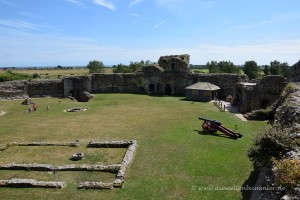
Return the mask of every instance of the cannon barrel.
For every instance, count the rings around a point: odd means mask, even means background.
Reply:
[[[199,119],[205,121],[216,124],[216,125],[221,126],[222,125],[221,122],[215,120],[211,120],[199,117]]]

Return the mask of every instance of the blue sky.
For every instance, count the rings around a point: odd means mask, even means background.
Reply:
[[[191,54],[191,64],[205,64],[209,61],[214,60],[218,61],[229,60],[236,64],[244,64],[245,61],[254,60],[260,65],[267,64],[274,60],[282,62],[287,62],[291,65],[297,62],[300,58],[300,0],[295,0],[0,0],[0,67],[11,66],[69,66],[87,65],[90,60],[100,60],[106,65],[110,65],[122,63],[127,65],[131,61],[149,60],[156,62],[161,55]]]

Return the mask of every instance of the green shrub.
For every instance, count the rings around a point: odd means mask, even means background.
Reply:
[[[41,78],[40,74],[36,73],[35,72],[32,76],[34,79],[39,78]]]
[[[252,145],[248,150],[248,156],[255,166],[259,168],[266,166],[270,166],[272,163],[272,158],[279,159],[287,152],[295,148],[295,143],[290,139],[288,130],[279,128],[280,127],[268,126],[263,132],[259,134],[253,139],[253,143]]]
[[[4,73],[0,74],[0,82],[8,81],[17,80],[25,80],[32,79],[32,76],[30,75],[18,73],[13,72],[8,70],[9,71],[7,71]]]

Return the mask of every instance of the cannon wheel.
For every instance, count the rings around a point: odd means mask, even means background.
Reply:
[[[203,132],[211,132],[211,124],[209,122],[205,121],[204,121],[202,125],[202,128]]]

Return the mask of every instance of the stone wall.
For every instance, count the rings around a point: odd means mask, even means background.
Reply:
[[[142,84],[138,82],[143,82],[143,77],[141,74],[137,73],[130,73],[126,74],[116,73],[114,74],[93,74],[92,77],[92,83],[91,81],[92,88],[92,92],[95,93],[139,93],[144,92],[144,88],[141,89]]]
[[[286,98],[282,105],[277,108],[275,116],[276,123],[280,124],[283,127],[293,127],[293,129],[300,133],[300,82],[296,82],[292,83],[289,83],[289,90],[287,94],[286,93]]]
[[[0,82],[0,100],[9,100],[19,98],[26,98],[28,97],[27,92],[26,81],[8,81],[6,82]]]
[[[198,82],[207,82],[211,83],[220,87],[220,91],[218,91],[219,95],[219,98],[225,98],[229,95],[232,95],[232,97],[235,93],[235,88],[237,84],[238,83],[242,82],[246,82],[248,81],[248,77],[246,75],[228,74],[192,74],[191,76],[193,81],[192,84]]]
[[[52,79],[50,80],[40,80],[18,81],[14,81],[0,82],[0,100],[21,99],[22,99],[30,97],[43,97],[47,96],[54,97],[63,97],[63,83],[61,79]]]
[[[27,90],[27,95],[30,97],[43,97],[47,96],[54,97],[63,97],[63,83],[61,79],[52,79],[50,80],[34,80],[28,81],[26,82]]]
[[[191,73],[189,63],[190,59],[190,55],[186,54],[181,54],[183,55],[175,55],[165,56],[161,56],[158,61],[159,66],[161,66],[166,72],[173,73]]]
[[[252,112],[250,111],[261,109],[265,109],[273,104],[280,96],[283,90],[287,83],[283,77],[279,76],[265,76],[259,80],[255,83],[238,83],[236,86],[235,93],[233,101],[233,105],[238,106],[241,113]]]
[[[92,91],[92,87],[91,76],[74,76],[70,77],[65,77],[63,80],[63,96],[66,97],[71,96],[76,98],[77,97],[81,96],[81,94],[80,93],[85,91],[90,92]]]
[[[292,66],[291,69],[289,77],[289,81],[292,82],[300,82],[300,60]]]
[[[190,71],[190,63],[189,65],[190,56],[186,54],[181,55],[163,56],[158,60],[159,65],[151,65],[147,66],[137,73],[119,74],[121,73],[109,74],[94,74],[90,76],[78,76],[66,77],[62,80],[41,80],[25,81],[6,83],[0,83],[0,92],[1,98],[20,98],[46,96],[63,97],[71,96],[80,101],[85,101],[82,94],[85,92],[94,93],[147,93],[165,95],[185,95],[185,88],[188,86],[198,82],[209,82],[220,87],[221,88],[218,94],[218,98],[224,98],[229,95],[234,95],[235,89],[235,85],[240,82],[247,81],[247,76],[231,74],[198,74]]]

